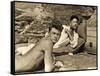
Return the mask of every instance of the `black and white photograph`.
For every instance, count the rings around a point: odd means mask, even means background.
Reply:
[[[78,71],[91,70],[95,70],[98,68],[97,61],[97,56],[98,52],[97,48],[98,44],[97,27],[98,27],[97,22],[97,10],[97,6],[89,5],[68,4],[48,3],[42,2],[38,2],[18,1],[12,1],[11,6],[11,73],[14,74],[25,74],[29,73],[33,74],[38,73],[44,73],[59,72]]]

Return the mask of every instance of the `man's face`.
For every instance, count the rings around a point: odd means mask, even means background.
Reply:
[[[78,26],[78,20],[75,18],[71,20],[71,28],[75,30]]]
[[[54,44],[59,40],[61,33],[60,31],[55,28],[52,28],[49,34],[50,34],[51,40],[52,40]]]

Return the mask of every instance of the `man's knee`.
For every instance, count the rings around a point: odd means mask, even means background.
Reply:
[[[84,48],[85,42],[86,42],[83,38],[79,38],[77,47],[73,49],[72,48],[73,53],[75,53],[82,52]]]
[[[79,38],[78,42],[78,46],[79,44],[80,46],[85,44],[86,41],[82,38]]]

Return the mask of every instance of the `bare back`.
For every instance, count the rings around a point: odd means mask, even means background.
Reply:
[[[50,62],[52,65],[52,58],[50,58],[51,56],[52,51],[53,47],[53,45],[52,41],[48,38],[44,38],[40,40],[36,45],[36,46],[31,49],[30,50],[28,53],[22,56],[20,55],[16,55],[15,58],[15,70],[16,72],[20,72],[29,70],[33,68],[34,71],[39,65],[44,58],[45,62],[47,62],[47,64],[45,64],[47,67]]]

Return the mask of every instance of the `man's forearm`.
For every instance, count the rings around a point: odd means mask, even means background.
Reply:
[[[69,32],[68,34],[69,38],[72,42],[73,40],[73,38]]]

